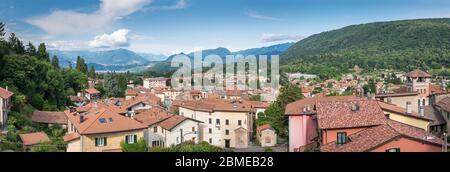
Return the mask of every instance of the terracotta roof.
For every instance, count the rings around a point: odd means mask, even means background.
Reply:
[[[29,146],[38,144],[42,142],[45,142],[50,141],[50,140],[46,133],[42,132],[37,132],[35,133],[21,134],[19,135],[21,139],[24,146]]]
[[[265,102],[257,101],[245,101],[248,103],[254,108],[267,108],[269,107],[269,103]]]
[[[411,77],[415,78],[420,77],[428,77],[426,78],[432,77],[431,75],[421,70],[417,69],[415,70],[410,72],[404,75],[407,77]]]
[[[0,88],[0,97],[4,99],[6,99],[10,98],[13,94],[13,93],[1,87]]]
[[[162,109],[158,108],[152,108],[148,110],[140,113],[134,116],[133,118],[138,121],[147,126],[150,126],[162,121],[172,116],[172,115]]]
[[[116,111],[115,111],[109,106],[103,103],[99,102],[94,104],[92,103],[90,104],[91,108],[87,112],[82,114],[84,118],[83,122],[80,122],[80,114],[77,112],[71,112],[68,110],[65,111],[65,115],[68,117],[69,121],[73,124],[80,134],[90,134],[109,133],[127,131],[138,130],[148,127],[134,120],[127,117],[121,115]]]
[[[348,143],[341,145],[337,145],[335,141],[321,146],[321,152],[365,152],[370,151],[376,148],[386,144],[398,138],[405,138],[418,141],[429,144],[438,145],[442,145],[443,141],[422,129],[391,120],[388,120],[387,124],[382,125],[366,129],[356,133],[348,136]]]
[[[436,106],[440,107],[441,108],[447,112],[450,112],[450,97],[447,97],[443,99],[436,104]]]
[[[440,86],[432,84],[430,84],[430,94],[439,94],[450,93],[448,92]]]
[[[138,92],[136,90],[132,89],[127,89],[125,93],[126,96],[137,96],[138,94]]]
[[[391,97],[396,97],[411,96],[416,96],[420,93],[416,92],[405,92],[399,93],[399,92],[397,93],[393,93],[379,94],[375,95],[376,98]]]
[[[88,94],[100,94],[100,92],[94,88],[90,88],[85,90]]]
[[[68,121],[67,117],[64,112],[58,112],[40,111],[34,111],[32,115],[32,121],[37,123],[54,124],[58,124],[67,125]]]
[[[318,123],[318,127],[321,129],[332,129],[345,128],[366,127],[380,125],[386,123],[386,119],[384,113],[381,109],[377,102],[373,100],[356,100],[352,101],[338,101],[318,102],[316,107],[317,111]],[[359,107],[354,110],[351,108],[354,106]]]
[[[359,99],[358,97],[351,95],[353,96],[341,96],[323,97],[319,97],[305,98],[301,100],[299,100],[289,104],[286,106],[285,115],[296,115],[305,114],[305,112],[303,112],[304,108],[309,106],[311,110],[312,111],[308,111],[308,114],[312,113],[316,113],[315,112],[314,108],[318,102],[336,101],[351,100],[355,100]]]
[[[140,103],[145,103],[151,105],[160,105],[161,98],[160,98],[155,95],[151,93],[141,93],[143,94],[138,94],[137,96],[132,98],[128,100],[125,100],[121,106],[119,107],[122,109],[127,109]]]
[[[186,120],[187,120],[191,119],[183,116],[176,115],[172,115],[172,116],[161,122],[158,125],[165,129],[170,131],[171,130]],[[193,120],[192,118],[191,120]]]
[[[226,93],[226,95],[231,96],[240,96],[244,93],[240,90],[227,90]]]
[[[402,107],[390,104],[389,104],[382,102],[378,102],[382,110],[395,113],[400,115],[410,117],[425,120],[429,121],[433,120],[425,116],[420,116],[420,114],[414,111],[413,110],[411,114],[406,113],[406,109]]]
[[[269,124],[266,124],[258,126],[256,130],[257,132],[258,133],[259,133],[264,130],[268,129],[272,129],[273,130],[272,126]]]
[[[87,98],[85,97],[73,96],[69,96],[69,99],[73,102],[82,102],[87,101]]]
[[[80,137],[80,135],[78,133],[74,132],[75,133],[66,134],[63,138],[65,142],[68,142],[79,139]]]

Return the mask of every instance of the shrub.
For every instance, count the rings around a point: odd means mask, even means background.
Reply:
[[[148,150],[147,144],[143,138],[139,139],[137,143],[132,144],[128,144],[123,141],[121,143],[121,147],[123,152],[147,152]]]

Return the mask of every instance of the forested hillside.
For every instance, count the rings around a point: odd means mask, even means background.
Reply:
[[[282,69],[286,71],[304,72],[318,74],[323,78],[327,78],[335,76],[348,71],[356,65],[366,70],[383,69],[395,69],[407,71],[417,68],[426,70],[431,69],[450,68],[450,19],[420,19],[418,20],[410,20],[387,22],[382,22],[349,26],[341,29],[325,32],[311,36],[298,42],[285,52],[281,56]]]

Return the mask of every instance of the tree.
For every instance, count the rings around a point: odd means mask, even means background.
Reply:
[[[56,55],[54,55],[51,62],[53,67],[56,69],[60,69],[59,62],[59,60]]]
[[[30,152],[59,152],[58,147],[57,149],[57,145],[53,145],[52,142],[48,141],[44,142],[42,142],[30,148]]]
[[[262,100],[261,95],[257,94],[259,95],[254,95],[250,97],[250,100],[253,101],[261,101]]]
[[[12,51],[17,54],[24,54],[25,50],[25,48],[21,40],[14,34],[16,33],[11,33],[11,34],[8,40],[9,45]]]
[[[50,62],[50,59],[49,54],[46,49],[46,45],[43,43],[41,43],[38,47],[37,56],[38,60],[40,60]]]
[[[84,59],[82,57],[78,56],[77,58],[76,65],[76,69],[81,72],[85,74],[88,74],[88,68],[86,64]]]
[[[89,71],[89,76],[90,78],[95,79],[96,78],[96,74],[95,69],[92,65],[91,68]]]
[[[132,144],[131,144],[126,143],[123,141],[120,143],[122,151],[125,152],[147,152],[148,150],[147,144],[143,138],[140,138],[136,143]]]
[[[290,103],[301,99],[304,97],[301,90],[298,86],[292,84],[288,84],[280,89],[280,94],[277,99],[276,102],[282,109],[284,112],[285,107]]]
[[[37,54],[36,48],[30,41],[27,46],[26,53],[27,54],[31,56],[36,56]]]
[[[0,40],[2,40],[4,35],[5,35],[5,31],[6,33],[5,28],[5,24],[1,22],[0,23]]]
[[[207,142],[202,142],[197,144],[190,142],[186,142],[181,144],[175,145],[173,145],[167,148],[155,147],[150,148],[149,151],[150,152],[230,152],[230,150],[228,150],[215,146],[211,145]]]
[[[118,97],[120,94],[121,93],[118,81],[116,76],[114,75],[116,74],[108,74],[105,76],[104,83],[104,87],[103,85],[105,92],[105,96],[108,97]]]

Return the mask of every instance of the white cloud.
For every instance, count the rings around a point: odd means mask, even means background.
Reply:
[[[261,38],[261,41],[265,43],[270,42],[288,41],[298,41],[305,38],[304,36],[300,35],[288,35],[282,34],[268,33],[264,33]]]
[[[127,29],[121,29],[116,31],[111,34],[105,34],[97,36],[93,40],[89,42],[89,46],[95,48],[107,48],[124,47],[128,47],[130,44],[130,38],[128,37],[128,33],[131,32]]]
[[[69,51],[82,50],[86,50],[88,46],[86,41],[80,41],[72,40],[70,41],[52,41],[46,44],[47,48],[53,50]]]
[[[97,32],[113,23],[114,21],[134,13],[138,11],[144,7],[152,2],[154,0],[101,0],[100,8],[98,10],[91,13],[83,13],[75,11],[67,10],[58,10],[51,12],[51,14],[43,16],[35,17],[27,20],[27,22],[51,34],[76,34]]]
[[[159,11],[176,10],[185,9],[187,6],[187,0],[178,0],[177,3],[173,4],[174,5],[162,6],[153,6],[143,9],[145,11]]]
[[[246,11],[245,15],[247,15],[247,16],[252,18],[264,20],[279,21],[283,21],[283,19],[269,16],[263,15],[259,13],[256,11],[249,10],[251,11]]]

